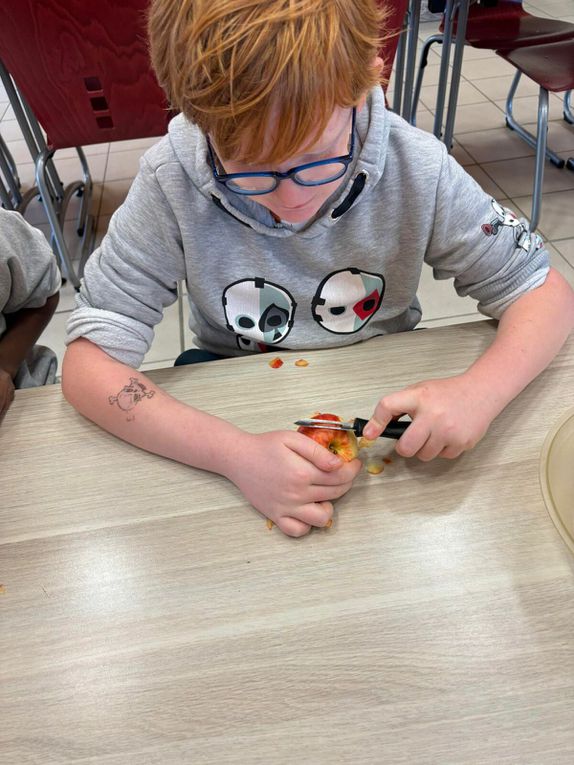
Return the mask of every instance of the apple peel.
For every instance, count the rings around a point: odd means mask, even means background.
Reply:
[[[377,475],[384,471],[384,464],[376,462],[366,464],[366,468],[367,472],[372,475]]]
[[[275,357],[275,358],[268,362],[269,366],[274,369],[277,369],[281,367],[284,363],[279,357]]]
[[[300,426],[297,431],[307,436],[338,456],[346,462],[349,462],[358,456],[358,448],[357,439],[354,432],[340,429],[318,428]],[[317,413],[313,415],[313,419],[318,419],[336,422],[342,422],[342,419],[336,415],[328,413]]]

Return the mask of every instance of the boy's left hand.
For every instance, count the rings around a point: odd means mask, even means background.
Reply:
[[[14,398],[15,387],[12,378],[8,372],[1,368],[0,369],[0,425]]]
[[[372,417],[362,433],[368,440],[377,437],[394,416],[410,415],[412,423],[397,443],[396,450],[401,456],[408,457],[416,456],[425,462],[439,456],[452,459],[476,445],[486,432],[491,422],[501,409],[494,402],[493,391],[479,388],[466,374],[454,377],[426,380],[384,397],[379,402]]]

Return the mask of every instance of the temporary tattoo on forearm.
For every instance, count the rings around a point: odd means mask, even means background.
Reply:
[[[120,392],[116,395],[108,397],[109,404],[112,405],[116,404],[123,411],[130,413],[141,400],[145,398],[151,398],[155,395],[155,391],[148,391],[145,385],[140,382],[135,377],[131,377],[129,384],[125,385]],[[135,419],[135,414],[128,414],[127,421],[131,421]]]

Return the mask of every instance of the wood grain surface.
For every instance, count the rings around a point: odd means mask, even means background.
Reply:
[[[393,459],[378,476],[362,471],[351,492],[337,502],[334,526],[296,541],[272,530],[225,479],[142,452],[104,433],[70,409],[58,386],[20,393],[0,430],[0,673],[0,764],[101,763],[105,765],[171,765],[177,763],[331,763],[569,765],[574,761],[574,565],[544,506],[538,478],[539,456],[546,431],[574,402],[574,342],[572,338],[551,366],[496,420],[481,444],[458,460],[424,463],[395,456],[392,442],[380,441],[376,453]],[[491,322],[476,323],[391,336],[341,349],[305,353],[309,367],[294,367],[295,354],[283,353],[284,367],[270,370],[267,355],[149,373],[172,394],[253,431],[290,427],[293,420],[320,410],[368,418],[379,396],[423,378],[459,373],[490,343],[496,330]]]

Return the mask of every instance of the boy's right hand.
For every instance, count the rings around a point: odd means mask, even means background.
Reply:
[[[14,398],[15,388],[11,375],[0,367],[0,425]]]
[[[362,463],[357,459],[347,463],[313,440],[297,432],[287,431],[275,431],[256,435],[244,434],[236,461],[227,472],[227,476],[240,490],[249,502],[260,512],[269,518],[287,535],[297,537],[305,535],[312,526],[325,527],[333,515],[332,501],[342,496],[350,489]]]

